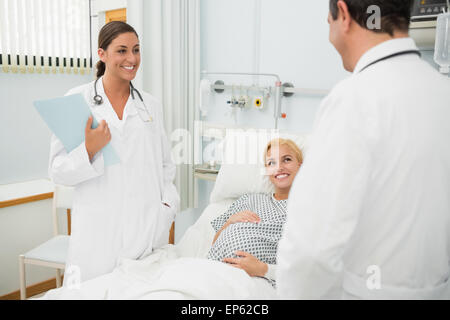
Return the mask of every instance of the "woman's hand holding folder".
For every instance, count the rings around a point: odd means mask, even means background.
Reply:
[[[90,116],[87,123],[85,130],[85,143],[86,149],[88,153],[90,161],[92,161],[93,157],[103,148],[110,142],[111,138],[111,134],[108,125],[104,119],[99,123],[98,128],[92,129],[93,118],[94,117]]]

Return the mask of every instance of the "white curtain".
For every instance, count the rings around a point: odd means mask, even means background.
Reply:
[[[189,163],[178,165],[177,170],[176,184],[181,196],[181,209],[194,207],[195,181],[193,175],[194,156],[193,152],[194,138],[194,123],[197,116],[198,97],[200,77],[200,7],[199,0],[128,0],[127,7],[127,20],[136,30],[140,36],[142,51],[142,64],[140,74],[134,82],[146,91],[162,101],[164,109],[165,126],[169,139],[175,140],[181,137],[172,134],[178,129],[184,129],[188,132],[190,138],[186,141],[185,150],[188,154],[187,158]]]
[[[0,45],[1,63],[3,72],[26,73],[36,72],[41,73],[71,72],[84,74],[91,71],[90,60],[90,5],[89,0],[0,0]]]

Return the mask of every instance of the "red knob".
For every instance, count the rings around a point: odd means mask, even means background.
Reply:
[[[286,119],[287,118],[287,114],[286,113],[282,113],[281,116],[281,118]]]

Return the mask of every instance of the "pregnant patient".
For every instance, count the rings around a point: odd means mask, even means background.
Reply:
[[[208,254],[209,259],[228,263],[237,268],[244,269],[251,277],[265,277],[275,286],[275,274],[276,256],[278,244],[286,218],[287,201],[290,189],[296,175],[303,161],[303,156],[301,150],[293,141],[286,139],[277,139],[270,142],[266,148],[264,156],[266,172],[276,192],[272,194],[245,194],[232,204],[226,212],[211,222],[216,234],[211,248]]]

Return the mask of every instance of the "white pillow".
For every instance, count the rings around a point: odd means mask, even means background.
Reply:
[[[236,199],[247,193],[270,193],[274,191],[273,186],[268,178],[265,174],[264,159],[264,152],[267,145],[270,141],[277,137],[292,140],[304,151],[307,136],[287,133],[281,133],[277,134],[272,130],[261,130],[252,129],[244,131],[242,130],[235,132],[228,133],[223,142],[222,155],[222,164],[212,192],[210,198],[210,203],[217,203],[225,200]]]

